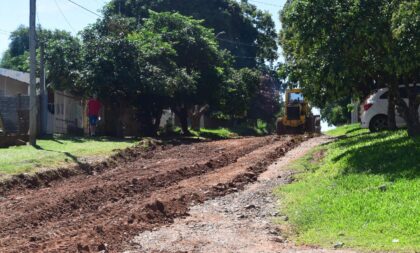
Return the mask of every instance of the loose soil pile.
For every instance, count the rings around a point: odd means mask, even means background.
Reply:
[[[272,136],[264,137],[165,146],[159,146],[149,149],[138,148],[129,150],[105,164],[95,167],[85,166],[86,173],[75,173],[65,180],[55,180],[33,177],[16,182],[3,189],[0,201],[0,252],[120,252],[128,241],[140,232],[172,223],[174,218],[186,216],[190,205],[242,189],[247,183],[252,182],[274,161],[303,141],[306,137],[283,137]]]

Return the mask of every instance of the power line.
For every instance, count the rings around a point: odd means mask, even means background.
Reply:
[[[57,1],[58,0],[54,0],[56,5],[56,6],[63,17],[65,21],[74,33],[76,33],[76,31],[69,21],[60,7]]]
[[[66,0],[73,4],[81,8],[90,13],[99,17],[100,17],[102,16],[97,13],[77,3],[71,0]]]

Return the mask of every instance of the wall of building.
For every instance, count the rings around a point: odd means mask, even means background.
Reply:
[[[25,133],[28,131],[29,121],[29,96],[17,96],[13,97],[7,96],[9,97],[0,96],[0,115],[2,118],[6,133]]]
[[[54,113],[49,112],[48,123],[48,127],[47,132],[50,134],[54,133],[59,134],[83,134],[87,120],[84,111],[84,101],[82,98],[76,97],[67,92],[55,91],[54,96]]]
[[[0,96],[10,96],[25,95],[29,95],[29,88],[28,84],[3,76],[0,76]]]

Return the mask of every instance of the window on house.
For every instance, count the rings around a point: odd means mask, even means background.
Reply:
[[[4,96],[5,95],[5,91],[2,89],[0,89],[0,96]]]

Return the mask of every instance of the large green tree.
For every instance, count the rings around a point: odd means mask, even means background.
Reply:
[[[176,53],[171,57],[176,65],[174,82],[165,83],[170,106],[180,120],[183,133],[188,133],[188,117],[190,113],[192,120],[200,117],[208,107],[216,104],[219,99],[225,77],[225,72],[229,64],[226,53],[220,49],[218,43],[212,30],[203,26],[201,22],[177,13],[168,13],[170,12],[158,13],[152,12],[140,31],[140,33],[148,33],[158,34],[163,41],[171,46]]]
[[[20,71],[29,71],[29,37],[28,28],[24,26],[19,26],[16,30],[12,32],[9,38],[11,42],[10,43],[8,49],[4,53],[1,59],[0,65],[1,67],[15,70]]]
[[[78,71],[80,67],[80,58],[81,44],[78,38],[73,36],[68,32],[60,30],[48,30],[37,27],[37,43],[38,45],[37,56],[39,60],[40,54],[39,47],[43,44],[45,52],[46,73],[47,81],[54,88],[63,89],[76,90],[76,83],[78,76]],[[9,47],[4,54],[0,63],[1,67],[25,72],[29,72],[29,30],[26,26],[21,26],[11,33]]]
[[[77,85],[81,63],[81,48],[82,46],[80,40],[76,37],[72,36],[69,32],[58,30],[51,31],[42,29],[38,34],[38,43],[39,47],[43,44],[45,57],[46,79],[47,83],[51,84],[52,89],[66,90],[80,93],[81,91]]]
[[[247,118],[249,115],[252,101],[258,91],[260,83],[261,72],[256,70],[247,68],[245,68],[238,70],[232,69],[228,79],[225,85],[225,91],[222,95],[219,106],[220,110],[224,115],[228,116],[230,120],[241,120]]]
[[[134,106],[138,109],[140,119],[147,127],[147,134],[156,133],[162,110],[169,107],[175,112],[179,119],[184,133],[188,134],[188,117],[199,116],[209,107],[217,103],[225,78],[225,68],[229,67],[229,59],[226,53],[220,49],[212,30],[203,26],[201,22],[177,13],[159,13],[151,12],[149,16],[144,22],[141,29],[137,29],[136,19],[119,16],[108,16],[88,28],[82,33],[83,43],[83,65],[81,73],[81,79],[91,93],[95,92],[108,103],[114,104],[115,108],[121,107]]]
[[[413,1],[396,1],[398,4],[392,13],[391,24],[391,30],[396,49],[398,53],[398,57],[394,64],[395,64],[395,72],[405,85],[409,100],[408,106],[400,97],[397,101],[398,107],[401,114],[406,121],[408,126],[408,131],[411,136],[420,136],[420,130],[419,111],[420,103],[420,93],[419,88],[409,84],[416,84],[420,83],[420,0],[415,0]]]
[[[322,107],[334,100],[352,94],[356,97],[362,98],[375,87],[381,87],[388,86],[390,90],[389,117],[389,124],[391,128],[395,128],[395,117],[394,94],[397,99],[399,107],[402,111],[407,111],[397,93],[397,87],[403,76],[396,72],[397,66],[405,61],[400,55],[401,49],[391,28],[391,21],[401,1],[382,1],[378,0],[366,1],[347,0],[349,1],[327,0],[316,1],[294,0],[289,0],[281,13],[283,28],[280,35],[286,58],[286,69],[290,80],[303,87],[305,92],[315,105]],[[409,126],[412,122],[407,121]],[[411,48],[413,54],[415,49]]]
[[[104,16],[121,15],[135,18],[138,25],[141,26],[146,18],[149,17],[149,10],[157,12],[178,12],[183,15],[192,17],[198,20],[203,20],[203,25],[213,29],[216,34],[222,48],[229,50],[235,58],[235,66],[239,68],[246,67],[252,68],[258,66],[262,68],[266,67],[266,62],[272,62],[277,59],[277,49],[275,25],[270,14],[260,10],[246,1],[239,3],[233,0],[195,0],[193,1],[185,0],[111,0],[104,9]]]

